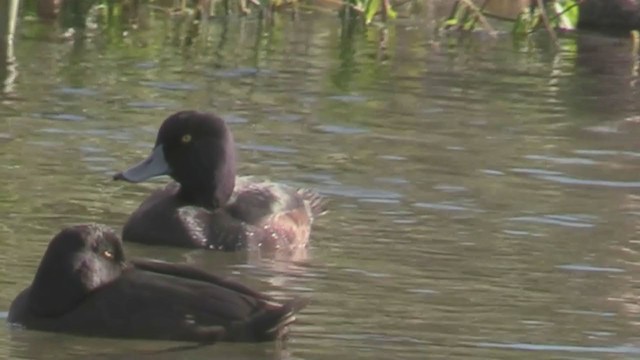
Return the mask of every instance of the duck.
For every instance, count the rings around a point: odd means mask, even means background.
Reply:
[[[254,290],[238,282],[220,277],[192,266],[149,259],[126,259],[121,240],[112,228],[105,225],[92,223],[65,227],[50,241],[30,285],[18,294],[11,304],[7,320],[11,324],[28,329],[96,337],[180,341],[210,344],[220,341],[239,342],[260,342],[281,339],[288,333],[288,326],[295,321],[295,314],[307,305],[309,298],[296,298],[283,303],[278,302],[266,294]]]
[[[137,164],[114,175],[112,179],[134,183],[138,183],[163,175],[169,175],[173,181],[149,195],[129,217],[122,228],[123,242],[231,251],[261,246],[272,249],[292,249],[308,246],[312,225],[315,219],[327,211],[327,200],[316,191],[306,188],[298,188],[252,176],[236,176],[237,154],[233,136],[225,121],[214,113],[191,110],[183,110],[170,115],[163,122],[158,130],[154,146],[149,156]]]

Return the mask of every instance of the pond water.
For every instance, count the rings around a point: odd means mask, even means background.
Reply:
[[[240,172],[318,189],[330,199],[330,212],[315,222],[309,252],[293,259],[263,259],[253,256],[125,244],[127,254],[195,264],[242,281],[283,299],[305,293],[313,302],[300,315],[287,346],[222,344],[197,349],[175,349],[175,344],[94,339],[0,328],[0,356],[4,358],[83,358],[90,354],[99,358],[346,359],[632,359],[640,357],[638,286],[640,279],[640,104],[637,82],[638,57],[629,40],[582,34],[563,38],[557,50],[542,37],[518,44],[505,35],[437,38],[431,22],[400,21],[386,30],[343,32],[335,15],[304,15],[296,20],[282,16],[270,27],[251,19],[218,19],[196,28],[157,14],[123,37],[121,31],[91,30],[86,38],[65,34],[64,30],[27,19],[20,22],[14,50],[16,60],[1,71],[5,80],[0,96],[0,309],[6,312],[13,297],[29,284],[48,240],[64,225],[96,221],[119,228],[151,189],[162,186],[166,178],[139,185],[111,182],[111,175],[150,151],[159,122],[175,110],[194,108],[218,112],[230,123],[240,148]]]

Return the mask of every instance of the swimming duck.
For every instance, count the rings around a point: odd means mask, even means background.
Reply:
[[[281,336],[295,319],[294,314],[307,304],[307,299],[301,298],[280,304],[266,295],[250,289],[239,283],[219,277],[191,266],[143,259],[127,261],[120,240],[113,230],[106,226],[97,224],[87,224],[65,228],[54,237],[46,250],[31,284],[16,297],[9,310],[8,322],[21,325],[29,329],[103,337],[187,341],[210,343],[218,341],[236,341],[253,342],[273,340]]]
[[[326,200],[313,190],[296,188],[251,177],[236,177],[236,151],[233,137],[224,120],[212,113],[192,111],[179,111],[165,119],[158,132],[153,150],[148,158],[128,169],[114,175],[114,179],[136,183],[162,175],[168,175],[176,181],[151,194],[128,219],[122,230],[123,240],[147,244],[205,248],[232,251],[244,248],[251,244],[276,248],[289,248],[307,245],[313,220],[326,211]]]

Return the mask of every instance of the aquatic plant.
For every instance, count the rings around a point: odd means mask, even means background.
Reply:
[[[326,0],[319,2],[306,2],[302,0],[86,0],[26,0],[25,8],[37,14],[43,18],[54,18],[61,14],[63,18],[65,14],[86,15],[92,12],[101,11],[107,12],[110,18],[116,17],[125,13],[122,9],[135,8],[143,3],[152,6],[155,10],[164,12],[170,15],[183,14],[196,15],[196,18],[235,13],[241,15],[256,13],[265,18],[272,18],[274,14],[291,8],[295,14],[300,6],[315,8],[338,8],[340,15],[346,20],[354,22],[360,21],[370,25],[377,17],[384,22],[397,16],[390,0]]]
[[[557,30],[574,30],[577,26],[579,15],[579,6],[580,0],[532,0],[528,6],[522,6],[521,10],[514,19],[498,17],[486,12],[485,9],[493,0],[486,0],[479,6],[470,0],[457,0],[449,17],[443,21],[442,28],[448,30],[471,31],[476,29],[479,24],[487,31],[493,32],[493,28],[487,19],[488,17],[513,21],[512,33],[517,36],[525,36],[544,28],[555,41]]]

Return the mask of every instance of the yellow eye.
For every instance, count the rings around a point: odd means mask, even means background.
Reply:
[[[183,135],[181,139],[182,143],[189,143],[192,139],[191,135],[190,134],[187,134]]]
[[[103,256],[109,259],[113,259],[114,255],[112,251],[108,250],[104,250],[102,254],[103,254]]]

